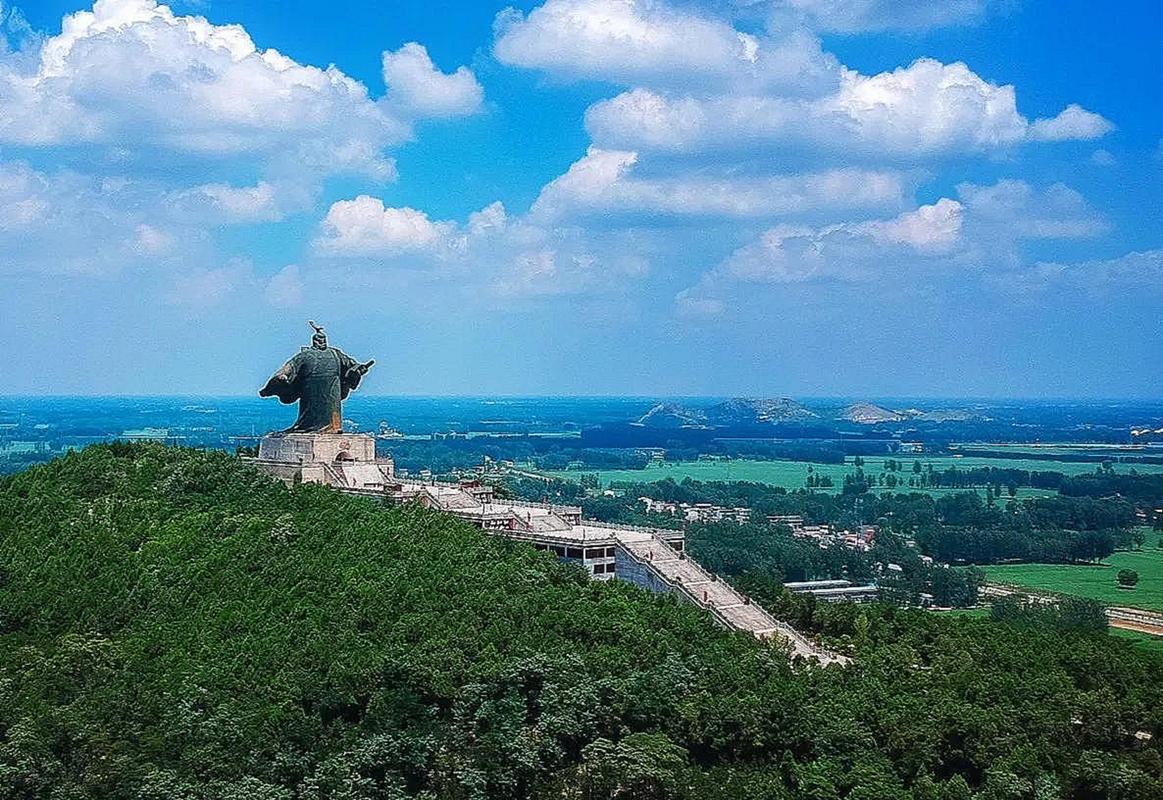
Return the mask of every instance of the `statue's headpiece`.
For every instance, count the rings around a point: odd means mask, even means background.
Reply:
[[[313,328],[314,332],[312,339],[312,343],[317,346],[326,346],[326,335],[323,327],[318,325],[312,320],[308,320],[309,325]]]

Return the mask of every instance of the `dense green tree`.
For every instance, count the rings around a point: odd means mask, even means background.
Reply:
[[[367,798],[801,798],[953,800],[1058,794],[1063,800],[1145,800],[1163,795],[1163,660],[1106,635],[1100,606],[1015,607],[995,620],[944,617],[885,605],[831,605],[785,593],[773,571],[750,570],[738,578],[758,602],[855,658],[849,667],[792,665],[778,646],[716,628],[702,611],[624,584],[598,582],[519,542],[489,537],[453,518],[413,506],[390,508],[314,486],[283,487],[227,455],[142,445],[96,446],[0,481],[0,797],[25,799],[348,800]],[[881,499],[869,496],[864,514],[879,511]]]
[[[1139,580],[1139,575],[1137,571],[1130,569],[1120,569],[1117,574],[1117,581],[1119,586],[1125,588],[1134,588],[1137,584]]]

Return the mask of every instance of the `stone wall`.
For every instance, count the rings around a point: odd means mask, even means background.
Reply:
[[[359,462],[375,462],[375,438],[366,434],[288,433],[277,433],[264,436],[260,441],[258,458],[263,461],[293,463],[334,462],[342,455],[344,460]]]
[[[615,548],[615,578],[625,581],[647,589],[655,593],[670,593],[676,591],[674,587],[659,578],[658,575],[637,559],[625,551],[623,547],[619,546]]]

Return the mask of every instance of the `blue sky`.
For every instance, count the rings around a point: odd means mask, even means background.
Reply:
[[[1163,107],[1157,74],[1162,10],[1146,0],[1105,7],[1077,0],[956,0],[939,4],[885,0],[548,0],[544,2],[266,2],[106,0],[93,6],[40,0],[4,9],[0,60],[0,289],[5,319],[20,341],[0,368],[3,393],[249,393],[308,336],[307,317],[325,323],[336,345],[379,364],[364,389],[383,394],[529,394],[1159,397],[1163,355]]]

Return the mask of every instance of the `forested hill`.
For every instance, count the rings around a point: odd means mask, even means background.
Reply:
[[[229,456],[148,445],[100,445],[0,481],[0,798],[359,800],[363,798],[704,797],[906,800],[1102,798],[1133,800],[1163,797],[1163,663],[1104,635],[935,617],[883,608],[829,610],[820,626],[857,644],[853,667],[792,670],[782,654],[744,635],[718,631],[697,611],[620,584],[598,584],[523,545],[488,537],[450,517],[412,507],[391,509],[316,487],[283,488]]]

